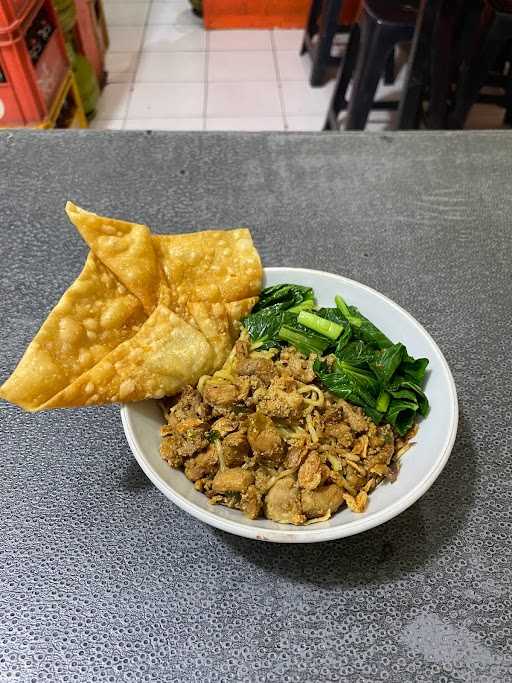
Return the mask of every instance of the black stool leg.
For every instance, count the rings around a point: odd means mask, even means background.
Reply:
[[[314,60],[310,80],[310,84],[314,87],[324,85],[326,71],[330,60],[333,40],[337,30],[339,14],[341,10],[342,0],[324,0],[324,11],[322,12],[320,33],[317,46],[313,52],[314,56]]]
[[[455,107],[448,121],[450,128],[461,129],[464,125],[471,108],[476,101],[480,91],[484,85],[487,77],[498,56],[503,44],[503,35],[499,20],[494,17],[489,28],[484,37],[481,47],[474,56],[469,65],[464,68],[456,95]]]
[[[397,130],[404,130],[414,129],[419,127],[422,104],[422,98],[429,69],[432,34],[435,22],[439,12],[442,0],[422,0],[417,21],[417,26],[407,69],[407,73],[400,101],[398,113]]]
[[[344,59],[339,69],[334,91],[331,100],[328,111],[326,122],[324,126],[324,130],[338,130],[338,118],[339,112],[347,108],[346,93],[354,72],[358,54],[360,38],[360,29],[358,24],[355,24],[351,30],[347,47]]]
[[[300,54],[302,55],[306,53],[308,49],[308,43],[318,31],[318,21],[321,14],[322,6],[322,0],[312,0],[305,31],[304,37]]]
[[[387,85],[392,85],[395,80],[395,51],[396,50],[392,49],[386,62],[384,74],[384,83]]]
[[[509,62],[508,70],[508,74],[506,86],[505,97],[505,104],[506,110],[504,120],[505,125],[512,125],[512,62]]]
[[[390,52],[398,41],[395,30],[384,27],[364,11],[361,21],[361,43],[349,106],[345,130],[364,130],[374,99],[383,68]]]

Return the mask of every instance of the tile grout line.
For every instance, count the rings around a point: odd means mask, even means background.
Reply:
[[[286,116],[283,92],[282,89],[282,82],[279,68],[278,64],[277,55],[274,32],[272,29],[270,32],[270,38],[274,63],[274,68],[275,68],[279,98],[281,110],[281,115],[283,126],[284,131],[288,130],[287,120]]]
[[[127,130],[125,128],[133,95],[135,85],[135,81],[139,66],[142,56],[147,29],[149,23],[149,19],[154,0],[150,0],[148,6],[141,37],[139,48],[135,62],[134,72],[131,81],[129,95],[125,112],[123,119],[123,130]]]

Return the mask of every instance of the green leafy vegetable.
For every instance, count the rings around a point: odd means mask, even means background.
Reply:
[[[399,343],[376,351],[373,357],[368,362],[369,366],[384,387],[389,382],[402,361],[403,357],[407,350],[403,344]]]
[[[356,307],[347,305],[341,296],[337,295],[334,299],[339,310],[348,321],[353,329],[354,338],[359,339],[365,342],[381,348],[385,348],[393,344],[377,327],[361,314]]]
[[[359,340],[355,341],[351,341],[341,348],[337,348],[335,354],[339,361],[344,361],[354,366],[363,367],[371,362],[375,355],[376,350],[372,347]]]
[[[274,306],[272,306],[257,313],[252,313],[243,319],[243,324],[249,334],[253,347],[262,350],[280,345],[277,341],[278,335],[283,319],[283,312]]]
[[[421,385],[425,379],[426,369],[429,363],[428,359],[424,358],[414,359],[406,354],[400,369],[402,374],[414,382]]]
[[[377,410],[375,392],[378,385],[375,380],[370,374],[357,368],[346,365],[341,367],[336,366],[336,371],[329,371],[326,364],[317,359],[313,365],[313,369],[318,377],[326,387],[330,391],[335,395],[345,399],[363,408],[367,415],[377,424],[381,421],[383,414]]]
[[[287,310],[304,302],[309,300],[314,302],[314,296],[312,288],[291,284],[282,284],[269,287],[262,290],[258,303],[254,307],[252,313],[256,313],[270,306],[275,306],[282,310]]]

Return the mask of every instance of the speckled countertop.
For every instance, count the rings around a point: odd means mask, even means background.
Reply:
[[[80,270],[87,250],[62,211],[68,198],[99,213],[136,219],[160,233],[245,224],[250,226],[265,264],[312,267],[337,272],[373,286],[402,305],[429,329],[449,361],[458,389],[461,413],[458,438],[447,466],[429,493],[399,517],[362,535],[312,546],[280,546],[249,541],[206,527],[174,506],[146,479],[128,450],[117,407],[27,415],[10,405],[0,404],[0,681],[177,681],[295,681],[488,682],[512,680],[511,625],[511,575],[510,378],[512,223],[512,133],[292,134],[211,134],[88,132],[38,133],[0,133],[0,377],[5,378],[55,301]]]

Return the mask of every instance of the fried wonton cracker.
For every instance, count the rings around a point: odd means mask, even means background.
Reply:
[[[31,411],[52,408],[137,400],[175,394],[203,374],[210,374],[222,366],[238,333],[238,321],[251,310],[261,289],[261,263],[248,230],[209,231],[187,235],[153,236],[147,226],[90,214],[69,202],[66,209],[71,220],[91,249],[82,273],[64,294],[35,337],[12,375],[0,388],[0,397]]]

